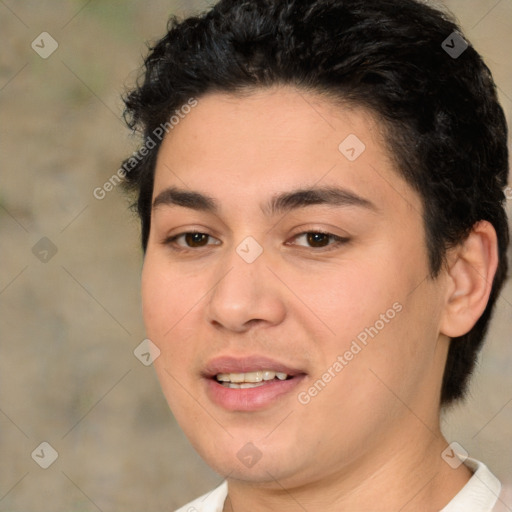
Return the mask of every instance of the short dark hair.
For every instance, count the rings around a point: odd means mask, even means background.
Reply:
[[[388,147],[400,174],[421,195],[431,280],[438,275],[444,263],[447,249],[463,242],[477,221],[487,220],[495,227],[498,240],[499,263],[486,309],[469,333],[451,340],[443,379],[440,404],[445,406],[464,396],[498,296],[507,274],[508,221],[504,207],[508,168],[507,127],[504,113],[497,100],[496,88],[490,71],[474,48],[463,39],[462,32],[451,16],[416,0],[314,0],[221,0],[207,12],[181,20],[170,17],[167,34],[150,49],[137,86],[125,96],[125,119],[130,128],[148,138],[191,98],[198,98],[208,92],[240,93],[278,85],[289,85],[369,109],[382,123]],[[142,247],[146,251],[151,219],[151,202],[158,143],[126,173],[124,188],[136,194],[136,207],[142,223]]]

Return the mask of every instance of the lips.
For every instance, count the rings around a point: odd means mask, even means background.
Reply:
[[[230,411],[249,412],[268,408],[285,399],[286,395],[290,395],[307,374],[303,370],[280,361],[257,355],[249,357],[240,358],[229,356],[217,357],[208,362],[202,374],[206,388],[206,395],[214,403],[224,409]],[[256,383],[248,383],[244,380],[259,374],[268,378],[257,379]]]
[[[293,367],[279,361],[263,356],[254,355],[249,357],[239,358],[231,356],[225,356],[214,358],[207,363],[202,373],[205,378],[212,378],[219,374],[240,374],[261,371],[273,371],[277,373],[283,373],[291,377],[306,373],[302,369]]]

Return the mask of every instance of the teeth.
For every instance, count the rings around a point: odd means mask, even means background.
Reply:
[[[252,384],[262,385],[264,381],[269,381],[276,378],[280,380],[286,380],[288,376],[286,373],[267,370],[264,371],[258,371],[243,373],[221,373],[215,376],[217,381],[225,383],[230,383],[229,387],[235,387],[230,384],[236,384],[236,388],[242,388],[257,387]],[[251,385],[244,385],[249,384]]]
[[[264,385],[263,382],[256,383],[246,382],[244,383],[242,383],[239,385],[241,389],[245,389],[257,387]]]
[[[257,383],[242,383],[238,384],[238,383],[227,382],[223,382],[222,385],[229,388],[236,389],[245,389],[257,387],[264,385],[264,383],[263,382]]]
[[[244,381],[248,383],[257,383],[262,382],[263,378],[263,372],[261,371],[257,371],[255,372],[251,372],[243,374],[244,376]]]

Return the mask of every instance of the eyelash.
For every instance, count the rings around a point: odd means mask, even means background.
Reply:
[[[309,231],[305,231],[294,235],[292,239],[296,239],[301,236],[311,234],[318,234],[327,236],[335,242],[325,247],[309,247],[309,248],[314,250],[314,252],[327,252],[336,249],[340,246],[347,243],[350,239],[345,237],[341,237],[325,231],[317,230],[313,230]],[[180,246],[176,246],[175,243],[177,239],[183,236],[192,234],[201,234],[213,238],[212,236],[200,231],[192,230],[186,232],[180,233],[164,239],[163,244],[169,246],[173,251],[180,252],[193,252],[206,247],[190,248],[185,248]],[[307,249],[308,247],[300,246]],[[218,243],[213,245],[219,245]]]

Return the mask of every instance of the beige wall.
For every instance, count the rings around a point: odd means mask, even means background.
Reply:
[[[122,84],[131,82],[145,50],[144,41],[162,35],[168,13],[184,11],[176,2],[157,0],[150,1],[98,2],[6,0],[0,3],[0,34],[3,44],[0,60],[1,141],[0,210],[0,294],[1,328],[0,361],[0,511],[115,510],[170,510],[214,486],[221,479],[206,467],[187,443],[168,410],[151,368],[143,366],[131,352],[145,337],[140,315],[138,227],[136,219],[127,212],[127,203],[116,188],[100,201],[92,193],[116,171],[120,161],[135,145],[120,121]],[[500,301],[468,402],[446,416],[447,437],[462,444],[470,454],[487,462],[501,479],[512,481],[512,289],[509,283]],[[493,70],[509,120],[512,113],[512,0],[451,0],[446,3],[455,11],[467,34]],[[60,456],[47,470],[40,469],[30,455],[42,441],[50,442]],[[44,30],[60,45],[48,59],[41,58],[29,45]],[[41,262],[32,252],[36,243],[40,258],[48,251],[48,262]],[[46,236],[54,246],[39,241]],[[52,41],[46,40],[46,52]]]

